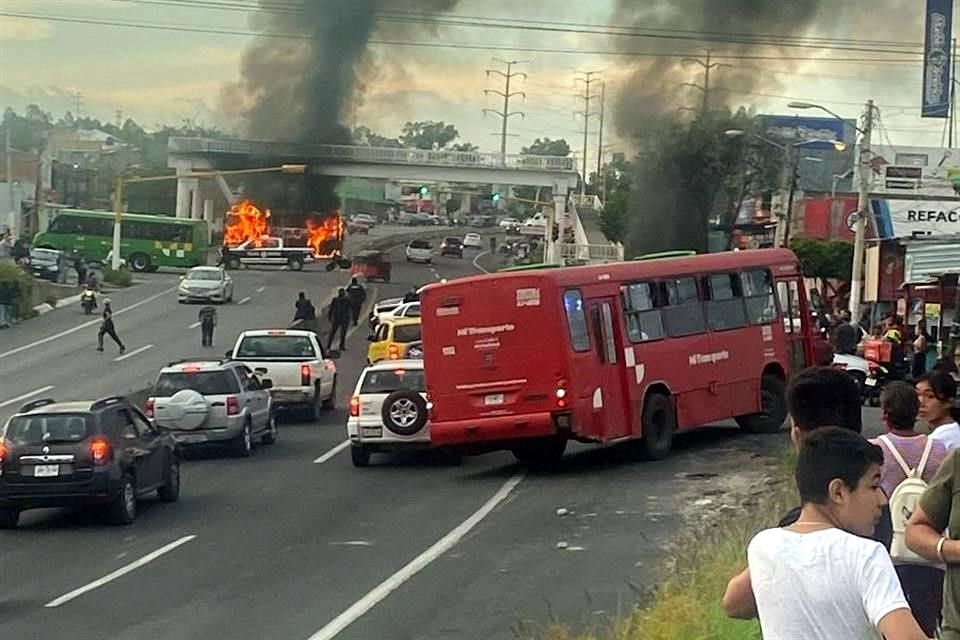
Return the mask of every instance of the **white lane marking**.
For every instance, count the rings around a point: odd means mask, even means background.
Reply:
[[[6,352],[0,353],[0,359],[8,357],[43,344],[53,341],[86,328],[100,323],[101,319],[96,319],[81,324],[60,332],[21,346]],[[148,303],[173,291],[178,287],[174,286],[122,309],[116,311],[113,315],[115,317]]]
[[[48,385],[43,387],[42,387],[35,390],[10,399],[0,403],[0,408],[19,402],[26,399],[46,392],[53,389],[54,385]]]
[[[143,557],[120,568],[110,573],[105,576],[76,589],[53,600],[46,604],[45,608],[54,608],[66,603],[88,592],[98,588],[115,580],[145,565],[196,538],[196,535],[187,535],[152,552]]]
[[[329,623],[311,636],[309,640],[329,640],[333,638],[399,587],[453,547],[502,502],[507,498],[512,491],[523,479],[523,473],[514,476],[505,482],[497,492],[473,514],[409,563],[382,582]]]
[[[261,293],[265,290],[266,286],[262,286],[256,289],[256,293]]]
[[[141,347],[133,351],[126,353],[115,358],[114,359],[115,362],[119,362],[143,352],[153,348],[154,345],[150,344]]]
[[[321,464],[326,462],[331,459],[350,445],[350,440],[345,440],[332,449],[331,449],[313,461],[314,464]]]
[[[201,324],[200,321],[195,321],[197,322],[194,322],[188,326],[189,329],[193,329],[197,327]]]
[[[476,255],[472,262],[473,266],[478,270],[484,273],[490,273],[486,269],[478,264],[479,258],[489,253],[489,251],[482,251]]]
[[[236,304],[241,305],[242,305],[250,301],[251,299],[251,297],[246,297],[242,299]]]

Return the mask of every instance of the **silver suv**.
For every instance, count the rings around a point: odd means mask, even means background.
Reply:
[[[258,437],[263,444],[273,444],[278,435],[270,392],[272,380],[260,379],[243,363],[226,360],[190,360],[171,363],[161,371],[154,387],[152,396],[147,400],[146,411],[158,427],[171,433],[180,444],[185,446],[212,443],[228,443],[236,455],[246,457],[251,454],[254,441]]]

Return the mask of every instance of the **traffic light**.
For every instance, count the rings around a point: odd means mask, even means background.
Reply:
[[[500,201],[501,197],[500,193],[496,192],[493,192],[491,196],[492,203],[496,204]]]
[[[554,223],[552,229],[552,240],[555,242],[559,240],[559,225],[556,223]]]
[[[419,192],[421,196],[425,196],[429,194],[429,189],[426,185],[422,185],[419,189]]]

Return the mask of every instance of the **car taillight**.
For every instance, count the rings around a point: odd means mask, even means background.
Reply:
[[[360,398],[356,396],[352,396],[350,400],[349,405],[349,415],[352,417],[358,417],[360,413]]]
[[[561,379],[557,381],[557,386],[555,392],[556,399],[556,403],[557,407],[562,408],[567,408],[567,402],[566,395],[567,397],[566,381]]]
[[[112,457],[112,446],[108,439],[102,438],[94,438],[89,445],[89,449],[92,460],[95,465],[104,465],[108,463]]]
[[[2,474],[2,470],[3,464],[10,449],[7,441],[0,439],[0,474]]]
[[[400,355],[400,349],[396,344],[391,344],[388,348],[388,355],[389,359],[395,359],[393,360],[399,359]]]
[[[150,418],[154,418],[155,402],[154,398],[148,398],[145,404],[145,415]]]
[[[304,364],[300,368],[301,376],[301,386],[311,386],[311,375],[312,373],[310,365]]]
[[[869,373],[874,376],[880,369],[879,365],[872,361],[867,361]]]
[[[227,415],[238,415],[240,411],[239,406],[239,399],[235,396],[228,396],[226,399],[226,403]]]

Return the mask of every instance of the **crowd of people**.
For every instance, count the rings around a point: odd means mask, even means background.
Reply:
[[[326,346],[329,352],[339,335],[338,347],[341,352],[346,350],[346,336],[349,326],[357,326],[362,308],[366,298],[366,290],[355,276],[347,287],[339,288],[337,294],[331,302],[327,310],[327,319],[330,326],[327,337]],[[299,326],[311,330],[317,331],[317,312],[311,300],[307,298],[305,292],[300,292],[295,303],[295,311],[293,319]]]
[[[884,435],[869,440],[861,435],[863,426],[859,388],[846,373],[830,367],[813,367],[795,376],[787,389],[792,441],[798,450],[794,477],[801,504],[773,527],[757,533],[747,548],[747,568],[729,581],[722,606],[731,618],[758,618],[764,639],[854,639],[921,640],[935,637],[960,640],[960,429],[957,399],[957,370],[952,361],[943,360],[928,374],[920,374],[913,384],[897,380],[883,388],[880,403]]]

